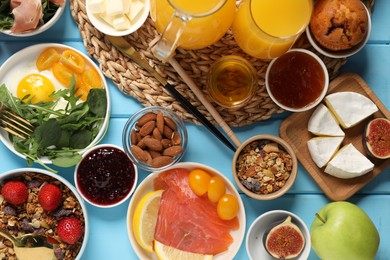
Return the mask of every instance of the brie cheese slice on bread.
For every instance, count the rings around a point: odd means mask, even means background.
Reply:
[[[315,111],[312,114],[308,122],[308,130],[312,133],[316,135],[323,136],[345,136],[345,133],[344,133],[339,125],[338,121],[336,119],[329,110],[324,104],[319,104]]]
[[[318,167],[320,168],[324,167],[338,150],[344,138],[345,137],[315,137],[311,139],[310,139],[307,144],[311,157]]]
[[[324,172],[336,177],[346,179],[357,177],[365,174],[373,170],[374,164],[369,160],[362,154],[350,143],[339,150],[335,155],[328,163]]]
[[[335,116],[343,128],[349,128],[354,126],[366,118],[374,113],[378,110],[377,106],[370,99],[363,95],[355,92],[336,92],[325,97],[325,101],[328,107]]]

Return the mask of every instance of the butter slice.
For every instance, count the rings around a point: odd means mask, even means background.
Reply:
[[[349,128],[354,126],[369,116],[378,111],[377,106],[370,99],[363,95],[355,92],[336,92],[325,97],[325,101],[329,109],[332,111],[343,128]]]
[[[374,164],[369,160],[362,154],[350,143],[339,150],[333,158],[327,165],[325,169],[325,173],[327,173],[333,176],[340,178],[347,179],[356,177],[361,176],[373,170]]]
[[[100,14],[105,12],[105,9],[104,0],[91,0],[88,2],[89,10],[94,14]]]
[[[135,18],[139,15],[144,7],[144,3],[140,1],[136,0],[135,1],[133,0],[130,6],[130,9],[128,13],[128,16],[131,22],[133,22]]]
[[[127,16],[123,15],[119,15],[119,16],[114,17],[112,24],[115,29],[118,30],[126,30],[130,28],[131,26],[131,24]]]
[[[315,137],[311,139],[307,143],[309,151],[313,160],[319,168],[323,167],[330,161],[333,156],[338,150],[344,138],[345,137]]]
[[[325,105],[321,104],[319,104],[315,111],[312,114],[308,122],[308,130],[312,133],[316,135],[323,136],[345,136],[345,134],[340,127],[338,122],[332,114]]]
[[[110,1],[106,1],[106,15],[109,16],[114,16],[118,15],[123,14],[123,9],[124,9],[122,0],[108,0]]]

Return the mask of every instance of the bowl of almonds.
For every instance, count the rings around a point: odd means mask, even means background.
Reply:
[[[232,173],[237,186],[247,195],[258,200],[269,200],[274,199],[283,195],[290,189],[294,182],[297,174],[298,164],[296,156],[289,144],[279,137],[265,134],[259,134],[248,139],[239,146],[234,155],[232,163]]]
[[[140,168],[149,172],[161,170],[171,166],[181,160],[186,150],[187,144],[187,131],[183,121],[180,117],[171,110],[163,107],[155,106],[151,106],[140,110],[134,114],[129,119],[125,125],[122,136],[123,148],[133,162]]]

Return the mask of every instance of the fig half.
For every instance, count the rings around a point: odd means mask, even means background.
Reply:
[[[271,229],[266,238],[265,245],[267,250],[269,254],[275,258],[280,259],[290,259],[298,256],[302,251],[304,247],[305,243],[305,239],[300,229],[296,225],[291,222],[291,216],[288,216],[284,221]]]
[[[390,121],[385,118],[375,118],[368,123],[365,130],[364,138],[363,142],[366,150],[370,156],[380,159],[386,159],[390,158]]]

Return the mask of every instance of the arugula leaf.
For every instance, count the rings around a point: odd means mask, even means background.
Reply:
[[[28,101],[19,99],[11,94],[3,83],[0,87],[0,101],[29,121],[35,128],[33,135],[31,137],[24,140],[10,134],[9,138],[13,145],[16,151],[26,156],[27,165],[32,165],[33,162],[38,163],[49,169],[39,158],[48,157],[54,165],[65,167],[73,166],[81,160],[80,150],[88,146],[95,138],[99,132],[102,126],[107,107],[106,101],[107,99],[105,89],[91,91],[92,95],[86,102],[80,102],[79,97],[75,97],[74,79],[70,88],[56,91],[50,96],[56,100],[52,102],[32,104]],[[64,108],[57,109],[56,107],[60,99],[65,100],[66,104]]]

